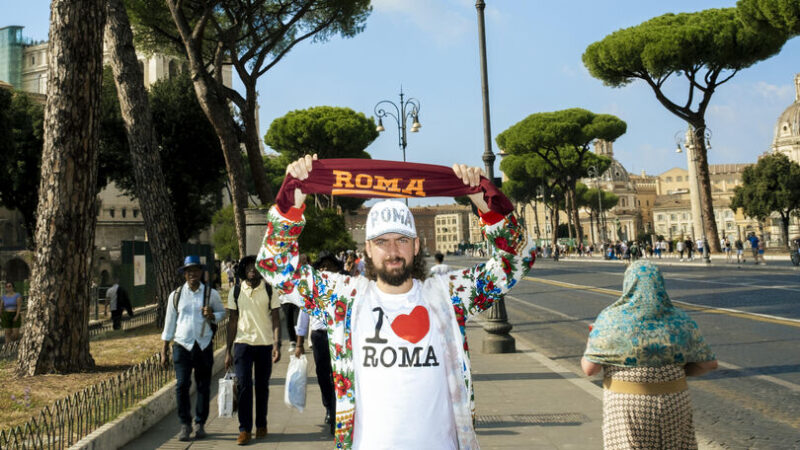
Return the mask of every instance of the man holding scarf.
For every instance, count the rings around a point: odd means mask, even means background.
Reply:
[[[467,320],[486,309],[518,282],[529,270],[535,259],[532,244],[512,213],[511,203],[480,174],[480,169],[457,164],[451,169],[431,165],[365,160],[317,160],[309,155],[290,164],[275,206],[268,213],[267,231],[258,257],[257,268],[270,284],[284,292],[298,291],[300,304],[309,314],[321,318],[327,326],[336,394],[335,441],[337,448],[375,449],[386,448],[479,448],[473,424],[473,386],[464,327]],[[303,213],[306,194],[311,192],[368,197],[468,195],[480,214],[487,241],[495,248],[491,259],[483,264],[426,279],[425,266],[412,214],[404,202],[384,200],[371,207],[366,226],[366,275],[349,276],[317,271],[309,265],[299,265],[297,239],[304,225]]]

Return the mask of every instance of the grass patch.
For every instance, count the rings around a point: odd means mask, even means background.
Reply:
[[[15,376],[16,359],[0,359],[0,395],[0,430],[9,428],[22,424],[38,413],[40,409],[87,387],[113,377],[134,365],[148,358],[161,349],[162,343],[160,336],[161,330],[154,325],[150,325],[128,331],[113,331],[97,337],[90,342],[90,351],[95,361],[95,367],[84,372],[64,375],[54,374],[20,378]]]

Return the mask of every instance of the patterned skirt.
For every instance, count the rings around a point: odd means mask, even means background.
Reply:
[[[604,390],[603,417],[603,436],[605,449],[668,449],[672,450],[697,449],[690,399],[688,390],[676,393],[653,395],[623,394]],[[604,375],[615,380],[643,383],[655,383],[671,381],[686,376],[681,365],[670,365],[662,367],[646,367],[626,368],[611,366],[604,366]]]

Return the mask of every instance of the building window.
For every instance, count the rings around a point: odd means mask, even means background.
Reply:
[[[688,218],[687,215],[687,213],[683,213],[682,215],[682,219],[685,220]]]
[[[115,217],[115,211],[114,209],[110,209],[109,212],[110,217],[113,218]]]
[[[122,218],[126,218],[127,211],[124,207],[121,212],[121,214]]]
[[[666,182],[671,182],[673,181],[672,177],[666,177]]]
[[[677,182],[679,182],[683,181],[683,177],[681,176],[677,176],[676,179]]]
[[[674,221],[676,220],[676,214],[671,214],[670,217],[671,220]]]
[[[136,218],[137,218],[139,214],[139,210],[137,209],[133,209],[133,217]]]
[[[35,55],[31,55],[30,58],[30,65],[33,66],[36,64],[36,60]]]
[[[662,221],[664,217],[663,218],[663,214],[659,214],[658,216],[657,214],[657,219],[658,221]]]

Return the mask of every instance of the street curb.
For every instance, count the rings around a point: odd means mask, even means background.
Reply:
[[[104,450],[120,448],[139,436],[160,421],[167,415],[177,408],[174,390],[177,381],[173,380],[153,394],[140,402],[114,420],[102,426],[70,447],[71,450]],[[215,374],[223,369],[224,364],[225,346],[214,352],[214,362],[211,374]],[[192,383],[190,395],[196,391],[196,385]]]

